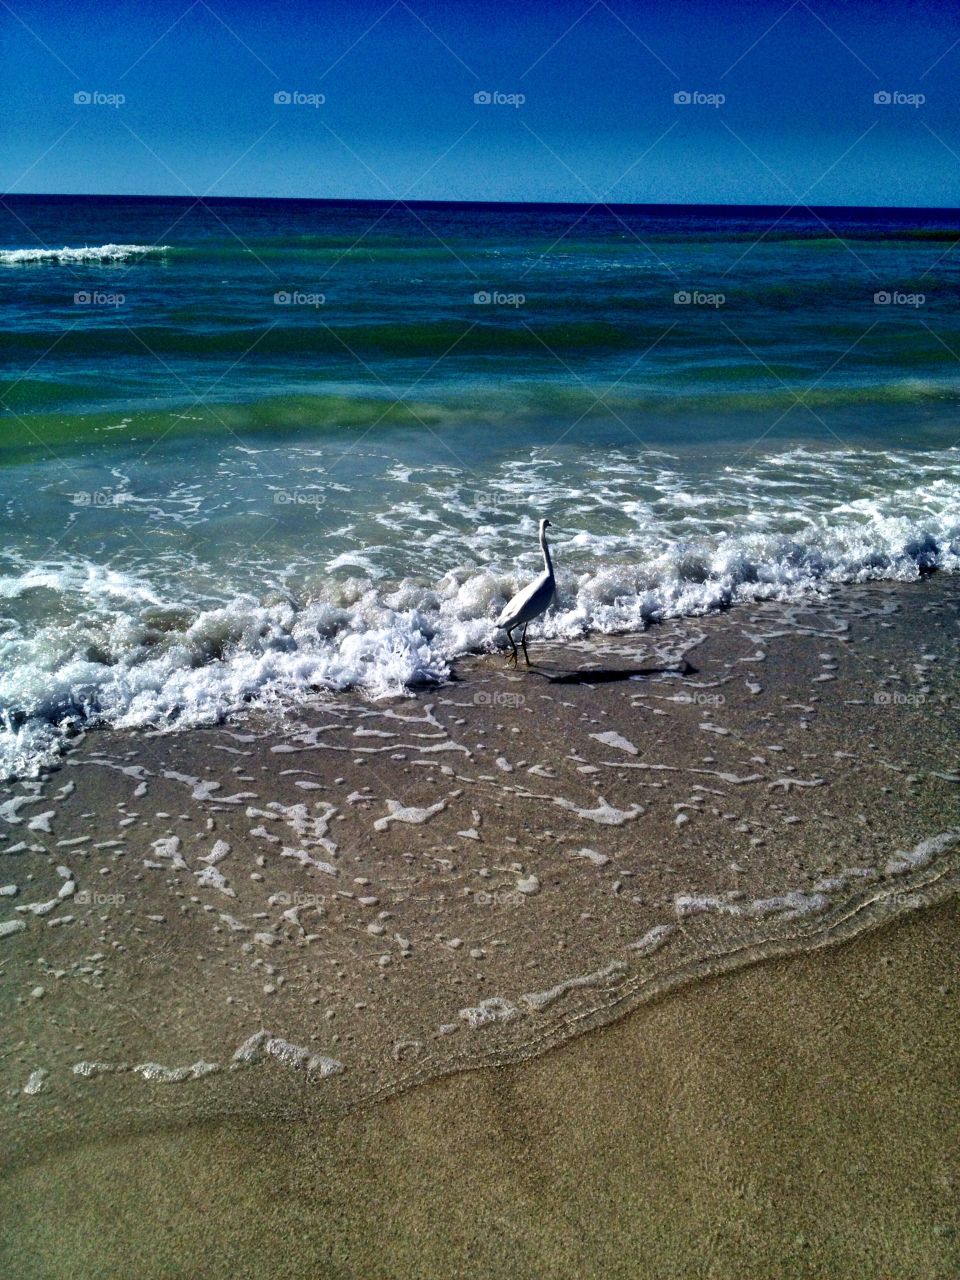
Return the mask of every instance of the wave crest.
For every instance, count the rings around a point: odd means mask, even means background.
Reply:
[[[520,582],[516,575],[490,566],[452,570],[435,581],[376,582],[365,577],[317,583],[309,599],[237,597],[219,607],[204,609],[180,605],[144,579],[70,562],[48,563],[4,582],[6,598],[40,587],[60,593],[71,623],[53,622],[30,633],[8,633],[1,643],[0,699],[5,725],[0,731],[0,777],[35,772],[56,757],[69,732],[95,723],[123,727],[185,727],[213,723],[252,701],[264,705],[304,699],[319,689],[359,688],[370,697],[396,696],[419,684],[443,681],[458,656],[493,649],[503,641],[492,620]],[[836,585],[880,579],[910,581],[933,569],[960,571],[960,505],[952,487],[932,509],[908,517],[875,507],[820,521],[799,532],[750,532],[675,544],[652,555],[610,559],[601,543],[582,554],[564,570],[562,555],[559,597],[550,615],[533,625],[533,634],[568,640],[593,632],[640,631],[658,620],[703,614],[743,602],[801,599]],[[90,606],[100,604],[99,614],[92,622]]]
[[[57,262],[63,263],[110,262],[125,261],[133,257],[164,253],[170,248],[164,245],[121,244],[110,243],[99,246],[65,247],[57,249],[48,247],[0,250],[0,266],[17,266]]]

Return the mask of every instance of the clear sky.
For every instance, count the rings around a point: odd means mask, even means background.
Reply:
[[[0,0],[0,103],[5,129],[0,185],[5,191],[434,199],[936,205],[960,206],[960,5],[933,0],[686,0],[462,0],[352,0],[345,2],[218,0]],[[275,103],[278,92],[307,100]],[[478,92],[506,99],[475,103]],[[678,92],[706,99],[675,102]],[[105,99],[75,102],[77,94]]]

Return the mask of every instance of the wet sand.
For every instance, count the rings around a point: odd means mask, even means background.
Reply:
[[[386,704],[321,693],[308,704],[176,734],[90,731],[49,777],[10,785],[0,796],[0,1141],[6,1177],[1,1210],[13,1276],[480,1275],[948,1276],[956,1242],[945,1206],[956,1204],[948,1072],[957,1055],[955,935],[960,872],[959,583],[942,574],[914,584],[872,584],[798,605],[757,605],[626,635],[534,649],[535,667],[512,673],[495,656],[462,662],[451,684]]]
[[[545,1055],[513,1066],[451,1076],[344,1117],[299,1122],[191,1127],[54,1151],[4,1179],[2,1271],[21,1280],[61,1277],[384,1277],[671,1277],[949,1280],[960,1269],[960,1127],[956,1105],[958,904],[955,899],[828,950],[760,965],[694,985]]]
[[[46,1135],[86,1137],[174,1119],[338,1109],[469,1066],[517,1061],[618,1016],[663,991],[721,969],[822,944],[933,900],[960,885],[960,745],[956,714],[960,645],[957,581],[945,576],[909,586],[878,585],[799,606],[767,605],[563,648],[540,646],[533,669],[510,672],[497,657],[463,662],[454,683],[385,705],[320,694],[314,703],[270,717],[258,711],[219,727],[171,734],[91,731],[50,777],[9,787],[0,799],[0,1008],[16,1032],[0,1064],[0,1125],[25,1155]]]

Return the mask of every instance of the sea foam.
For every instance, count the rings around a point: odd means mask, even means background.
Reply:
[[[108,243],[103,245],[75,247],[64,246],[58,249],[49,247],[0,250],[0,266],[18,266],[43,263],[117,262],[140,256],[165,252],[170,247],[165,245],[123,244]]]
[[[54,759],[68,735],[95,723],[128,728],[181,728],[214,723],[250,702],[273,707],[303,700],[319,689],[357,689],[372,699],[401,695],[419,685],[444,681],[457,657],[503,645],[493,619],[533,567],[532,559],[507,559],[489,522],[480,521],[472,544],[454,527],[438,526],[432,557],[450,563],[457,552],[471,559],[445,572],[396,580],[378,558],[393,552],[386,543],[371,549],[371,574],[342,581],[329,572],[298,595],[236,593],[220,603],[178,595],[180,577],[158,561],[137,572],[108,567],[79,556],[36,562],[8,556],[9,571],[0,577],[0,599],[6,612],[43,604],[44,614],[10,624],[0,635],[0,775],[30,775]],[[929,570],[960,570],[960,486],[952,477],[952,450],[939,477],[904,480],[889,493],[819,509],[776,511],[773,498],[766,504],[765,527],[751,528],[748,519],[729,520],[725,532],[700,528],[688,539],[666,536],[659,517],[643,516],[634,535],[568,530],[556,541],[559,593],[550,613],[532,625],[530,636],[572,640],[588,634],[642,631],[654,622],[764,600],[796,601],[839,585],[881,579],[912,581]],[[570,495],[556,494],[551,509],[572,503]],[[675,504],[677,495],[664,480],[664,500]],[[622,820],[621,815],[598,812],[595,821]],[[853,465],[835,457],[823,466]],[[608,744],[627,752],[627,741]]]

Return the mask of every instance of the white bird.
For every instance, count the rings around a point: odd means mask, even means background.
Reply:
[[[514,595],[504,608],[496,622],[497,627],[504,627],[513,649],[507,663],[516,666],[518,661],[518,648],[511,631],[523,625],[520,641],[527,665],[530,665],[525,639],[526,629],[530,621],[544,613],[552,602],[556,589],[555,577],[545,532],[552,522],[544,518],[539,521],[539,540],[544,562],[544,571],[533,581]]]

